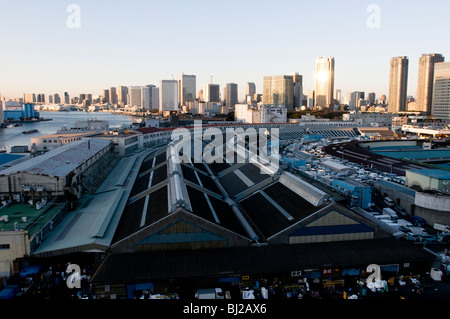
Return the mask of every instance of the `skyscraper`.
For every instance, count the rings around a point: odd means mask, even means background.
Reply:
[[[113,104],[113,105],[118,103],[117,100],[117,94],[116,87],[112,87],[109,89],[109,93],[110,103]]]
[[[120,104],[127,105],[128,103],[128,98],[127,100],[128,92],[128,87],[124,86],[119,86],[117,90],[118,98],[118,103]]]
[[[194,75],[185,75],[183,72],[182,74],[178,76],[178,84],[179,94],[178,92],[180,106],[181,105],[186,105],[187,102],[195,100],[196,96],[196,76]]]
[[[425,112],[429,115],[431,114],[432,102],[433,91],[434,75],[434,67],[436,63],[444,62],[444,57],[440,54],[422,54],[419,60],[418,82],[417,87],[416,106],[416,110],[420,111]]]
[[[220,85],[218,84],[206,84],[203,91],[204,101],[209,102],[220,102]]]
[[[227,83],[226,85],[226,89],[225,104],[227,107],[231,107],[234,108],[234,107],[238,102],[238,85],[235,83]]]
[[[178,111],[178,80],[160,80],[159,97],[159,108],[160,112],[169,111]]]
[[[293,100],[294,108],[300,107],[302,106],[303,96],[303,76],[298,74],[297,72],[296,72],[292,74],[293,78],[293,86],[294,84],[293,92],[294,98]]]
[[[141,90],[141,94],[142,108],[145,109],[150,109],[151,107],[151,87],[147,86],[143,86]]]
[[[288,110],[292,110],[294,105],[294,87],[293,76],[282,75],[280,76],[265,76],[263,82],[263,104],[280,105],[284,105]]]
[[[316,79],[315,102],[315,107],[332,107],[334,103],[333,99],[334,89],[334,79],[335,61],[334,57],[319,57],[316,61]]]
[[[434,75],[432,109],[432,114],[433,118],[446,120],[450,120],[450,62],[442,62],[438,63],[435,63],[434,71]]]
[[[70,100],[68,92],[64,92],[64,102],[65,104],[69,104],[70,102]]]
[[[253,97],[256,93],[256,87],[255,83],[251,82],[247,82],[246,84],[245,91],[245,101],[247,102],[248,97],[252,97],[250,98],[253,99]]]
[[[395,113],[406,110],[407,87],[408,71],[408,67],[409,61],[406,56],[400,56],[391,58],[390,65],[389,97],[388,104],[388,112]]]
[[[128,89],[128,105],[138,107],[142,107],[142,87],[140,86],[130,86]]]

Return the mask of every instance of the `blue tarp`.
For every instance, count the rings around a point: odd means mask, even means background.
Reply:
[[[348,269],[343,269],[342,272],[342,276],[358,276],[360,273],[360,269],[358,268],[346,268]]]
[[[36,274],[37,273],[41,270],[42,266],[40,265],[32,265],[23,269],[20,273],[20,277],[25,277]]]
[[[218,282],[221,283],[240,282],[238,281],[240,281],[240,277],[236,277],[230,276],[231,277],[227,277],[219,278]]]
[[[303,278],[307,278],[316,279],[321,277],[321,271],[311,271],[313,272],[309,272],[302,275]]]
[[[8,285],[10,286],[6,286],[3,290],[0,291],[0,299],[2,300],[7,299],[11,299],[15,297],[19,290],[19,286],[15,285]]]

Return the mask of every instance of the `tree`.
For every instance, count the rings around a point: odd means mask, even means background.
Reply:
[[[228,113],[226,117],[225,121],[235,121],[235,113],[236,112],[232,111]]]

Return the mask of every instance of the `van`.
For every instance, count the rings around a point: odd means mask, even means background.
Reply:
[[[195,298],[198,299],[225,299],[224,293],[223,292],[221,288],[206,288],[204,289],[198,289],[195,295]]]
[[[390,207],[394,207],[395,205],[394,201],[390,198],[389,197],[385,197],[384,200],[385,204],[389,206]]]

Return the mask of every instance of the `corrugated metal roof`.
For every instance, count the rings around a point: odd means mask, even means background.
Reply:
[[[433,178],[442,180],[446,180],[450,179],[450,172],[448,171],[437,169],[410,169],[406,170],[408,171],[425,176]]]
[[[0,175],[9,175],[20,172],[26,172],[31,174],[35,174],[64,177],[111,143],[111,141],[91,138],[77,141],[61,146],[42,155],[37,156],[6,169],[0,172]]]

